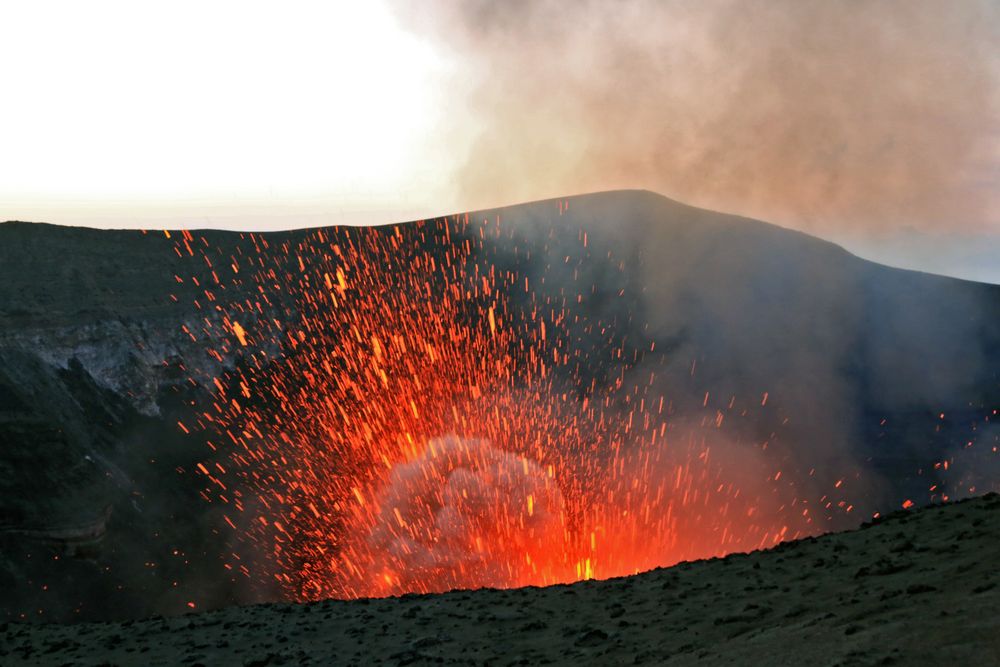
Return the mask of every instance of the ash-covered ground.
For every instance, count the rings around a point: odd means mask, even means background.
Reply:
[[[920,665],[925,664],[1000,665],[1000,574],[994,564],[1000,539],[1000,496],[992,495],[895,514],[859,530],[786,543],[771,550],[684,564],[624,578],[542,588],[460,591],[445,594],[347,602],[327,601],[303,605],[255,605],[171,618],[153,618],[133,622],[35,625],[9,622],[1,628],[0,659],[7,665],[434,665],[534,665],[538,664],[649,665]]]

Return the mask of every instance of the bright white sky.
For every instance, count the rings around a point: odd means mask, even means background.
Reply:
[[[732,197],[698,199],[655,170],[647,180],[616,182],[613,164],[592,183],[557,176],[578,163],[576,153],[539,140],[549,136],[534,93],[573,70],[561,42],[550,42],[548,23],[526,34],[544,47],[510,49],[507,39],[484,41],[478,8],[469,9],[473,27],[449,24],[442,2],[393,13],[383,0],[334,1],[184,0],[0,0],[0,221],[14,219],[104,227],[272,229],[320,225],[387,223],[612,186],[651,187],[689,202],[751,215],[797,228],[796,221]],[[899,265],[1000,283],[996,233],[955,237],[947,220],[930,236],[891,234],[882,242],[844,236],[838,240],[865,257]],[[606,132],[606,128],[572,123],[581,104],[583,121],[594,116],[585,104],[606,99],[602,76],[594,76],[594,91],[585,86],[553,113],[559,136]],[[473,201],[460,185],[471,165],[490,196]],[[602,4],[588,4],[595,31],[604,32],[608,10]],[[400,13],[415,24],[425,17],[440,30],[422,34],[398,23]],[[499,161],[496,170],[478,140],[491,136],[494,157],[519,157],[524,163]],[[636,77],[638,95],[655,68],[641,58],[628,62],[646,75]],[[659,136],[657,126],[636,122],[643,144]],[[506,95],[513,86],[513,108],[497,109],[491,93]],[[662,11],[654,0],[634,17],[641,24]],[[525,5],[510,6],[521,21],[535,20]],[[626,165],[635,157],[636,143],[621,143]],[[537,82],[531,70],[540,59],[547,64]],[[709,10],[698,25],[712,27],[716,17]],[[681,55],[694,46],[671,37]],[[674,4],[681,16],[700,5]],[[708,156],[741,156],[723,143],[725,150]],[[759,41],[752,30],[742,35],[748,45]],[[613,72],[618,50],[605,54]],[[987,169],[982,187],[995,186]],[[696,131],[682,136],[699,143]],[[548,18],[563,23],[559,12]]]
[[[318,224],[386,222],[448,211],[442,164],[450,154],[464,154],[469,139],[448,128],[440,102],[450,66],[427,43],[402,30],[380,2],[334,2],[178,1],[155,3],[132,0],[54,1],[25,0],[0,3],[0,218],[108,226],[149,226],[282,227]]]

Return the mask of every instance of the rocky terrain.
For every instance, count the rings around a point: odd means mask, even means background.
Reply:
[[[170,618],[153,618],[134,622],[63,625],[7,624],[0,629],[0,658],[6,665],[331,665],[518,664],[671,665],[705,664],[834,665],[1000,664],[1000,577],[995,566],[996,545],[1000,543],[1000,496],[993,494],[968,501],[895,514],[859,530],[782,544],[772,550],[691,563],[619,579],[544,588],[460,591],[439,595],[348,602],[328,601],[304,605],[257,605]]]
[[[971,495],[998,488],[996,409],[1000,408],[1000,287],[887,268],[866,262],[829,243],[764,223],[696,209],[647,192],[624,190],[469,213],[471,219],[498,219],[513,232],[488,250],[499,269],[530,276],[539,293],[557,300],[584,285],[589,319],[607,324],[597,329],[568,322],[567,340],[587,352],[581,378],[622,377],[625,385],[646,382],[654,368],[659,391],[670,396],[674,421],[705,422],[728,410],[735,414],[720,427],[735,441],[768,442],[789,476],[797,471],[819,490],[844,477],[853,481],[855,513],[828,529],[843,529],[903,504]],[[206,400],[205,386],[240,358],[214,359],[199,332],[214,315],[195,306],[212,280],[212,267],[177,250],[178,239],[157,231],[102,231],[12,222],[0,224],[0,588],[0,619],[48,621],[123,619],[185,612],[193,599],[201,609],[274,599],[277,593],[224,571],[219,555],[229,551],[228,532],[189,471],[215,456],[199,436],[176,427]],[[253,255],[250,234],[199,231],[197,237],[223,272],[229,257]],[[215,298],[238,302],[254,289],[227,273]],[[305,237],[307,230],[264,234],[274,250]],[[349,239],[358,230],[330,228],[332,239]]]

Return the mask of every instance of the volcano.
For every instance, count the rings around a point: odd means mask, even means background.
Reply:
[[[884,267],[855,257],[835,245],[762,222],[696,209],[645,191],[619,191],[564,198],[375,228],[328,228],[269,233],[101,231],[14,222],[0,225],[0,524],[3,612],[8,620],[126,619],[255,602],[364,597],[608,578],[683,561],[772,546],[784,540],[844,529],[901,507],[977,495],[1000,486],[1000,287]]]

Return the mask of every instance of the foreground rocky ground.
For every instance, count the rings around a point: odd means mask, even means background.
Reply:
[[[182,665],[555,664],[668,664],[844,665],[1000,665],[1000,496],[992,494],[977,499],[893,515],[859,530],[785,544],[769,551],[680,565],[627,578],[537,589],[467,591],[394,599],[235,607],[202,614],[128,622],[66,625],[8,624],[0,629],[0,663],[7,665]]]

